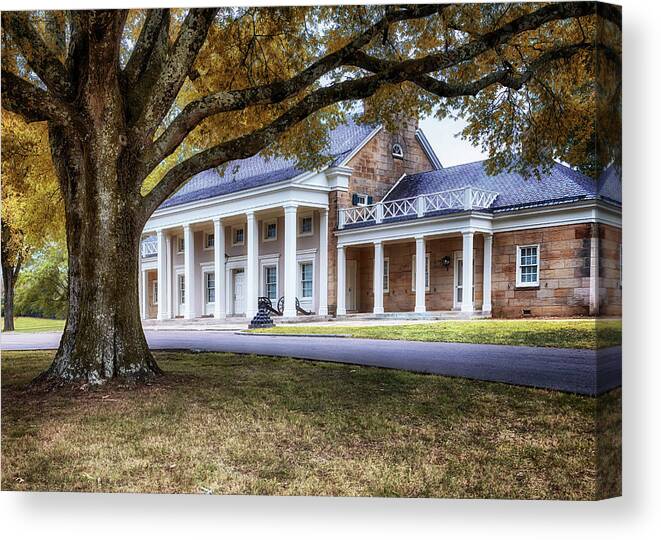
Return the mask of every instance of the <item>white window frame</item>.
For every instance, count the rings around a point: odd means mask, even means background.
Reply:
[[[313,213],[306,213],[302,214],[298,217],[297,234],[298,237],[306,237],[314,235],[314,217]],[[303,220],[309,218],[311,221],[311,228],[309,232],[303,232],[302,229]]]
[[[524,245],[516,245],[516,288],[526,288],[539,287],[541,259],[540,254],[540,244],[528,244]],[[535,248],[537,260],[536,269],[536,276],[537,278],[535,282],[521,282],[521,250],[527,248]],[[524,265],[527,266],[534,266],[532,265]]]
[[[177,250],[176,253],[179,254],[183,254],[185,249],[185,240],[183,236],[176,236],[176,246]]]
[[[355,193],[355,195],[358,199],[362,199],[362,202],[356,202],[356,207],[361,207],[368,206],[369,195],[364,193]]]
[[[310,303],[314,301],[315,288],[315,266],[314,259],[302,259],[298,261],[297,278],[298,283],[297,287],[298,295],[297,295],[302,304],[305,300],[305,303]],[[308,265],[308,264],[312,266],[311,285],[311,296],[303,296],[303,291],[302,276],[303,278],[302,269],[303,265]]]
[[[215,289],[212,300],[208,301],[208,288],[207,275],[214,275],[214,290],[217,285],[217,281],[214,267],[210,265],[202,267],[202,284],[203,300],[203,304],[206,310],[206,306],[215,305]]]
[[[403,147],[402,145],[398,143],[394,143],[392,146],[392,153],[393,157],[401,159],[403,159],[404,155]]]
[[[383,291],[386,295],[390,292],[389,288],[390,278],[390,261],[389,257],[383,257],[383,268],[384,272],[383,279]]]
[[[214,232],[205,232],[204,234],[203,251],[212,251],[214,248],[215,240],[215,236]],[[209,238],[213,238],[213,239],[214,245],[213,243],[210,247],[209,244]]]
[[[460,274],[458,271],[458,264],[461,260],[463,265],[463,250],[457,250],[453,252],[453,309],[456,310],[461,309],[461,303],[458,298],[458,282]],[[475,302],[476,274],[475,272],[477,256],[477,249],[473,248],[473,278],[472,297],[472,301]],[[463,300],[463,282],[462,284],[462,302]],[[461,276],[463,281],[463,271]]]
[[[266,220],[262,222],[262,242],[268,242],[277,241],[278,235],[278,223],[277,219],[272,219],[270,220]],[[272,238],[268,238],[267,233],[269,225],[275,225],[275,236]]]
[[[430,260],[430,253],[426,251],[425,256],[426,277],[425,292],[430,292],[431,275]],[[412,277],[412,284],[411,288],[412,292],[416,292],[415,284],[416,280],[416,256],[414,253],[412,256],[412,269],[411,273]]]
[[[231,227],[231,245],[234,247],[239,246],[243,246],[245,245],[245,241],[246,229],[245,225],[236,225]],[[241,241],[239,242],[235,242],[235,232],[239,230],[243,230],[243,237]]]
[[[280,296],[280,287],[279,282],[280,278],[279,265],[279,255],[273,256],[267,256],[269,257],[260,258],[259,265],[260,263],[260,273],[259,296],[266,296],[266,267],[275,267],[276,271],[276,301]]]
[[[152,305],[157,306],[158,304],[158,279],[156,279],[152,281]]]
[[[277,301],[279,297],[278,282],[278,267],[277,263],[271,263],[269,264],[264,264],[262,267],[262,278],[261,282],[262,286],[262,291],[260,296],[268,297],[271,300]],[[275,273],[275,295],[272,297],[268,296],[267,284],[266,280],[268,269],[274,269]]]

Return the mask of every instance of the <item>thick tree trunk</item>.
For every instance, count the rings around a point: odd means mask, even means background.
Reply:
[[[2,269],[3,289],[4,296],[3,307],[3,314],[4,318],[3,327],[3,331],[14,331],[14,295],[16,279],[15,278],[17,277],[14,272],[14,267],[3,265]]]
[[[69,312],[64,333],[54,361],[45,376],[64,381],[81,381],[93,384],[101,383],[113,378],[145,379],[161,373],[150,352],[142,328],[138,304],[138,251],[140,232],[133,229],[125,218],[119,216],[105,223],[90,216],[90,226],[85,226],[76,239],[69,238]]]

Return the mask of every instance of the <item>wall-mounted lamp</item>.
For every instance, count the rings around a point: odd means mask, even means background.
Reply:
[[[446,268],[446,271],[449,271],[449,267],[451,263],[451,257],[447,255],[441,259],[441,262],[442,266]]]

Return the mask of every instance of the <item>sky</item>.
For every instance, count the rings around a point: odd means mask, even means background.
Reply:
[[[482,160],[488,157],[479,147],[474,147],[467,141],[455,136],[466,126],[465,121],[446,118],[441,121],[433,117],[429,117],[421,121],[419,125],[432,146],[442,165],[445,167]]]

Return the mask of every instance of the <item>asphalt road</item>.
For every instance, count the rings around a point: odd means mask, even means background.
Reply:
[[[498,382],[564,391],[587,395],[596,395],[621,386],[621,347],[614,347],[597,351],[581,349],[558,349],[534,347],[357,339],[350,338],[242,335],[227,331],[147,331],[146,335],[151,349],[177,349],[260,354],[398,369]],[[2,350],[29,350],[58,348],[60,333],[4,333],[0,340]]]

